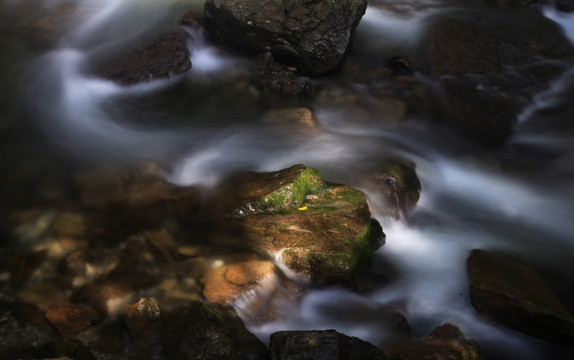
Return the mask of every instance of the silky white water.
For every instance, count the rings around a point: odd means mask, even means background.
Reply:
[[[241,170],[274,171],[300,163],[320,169],[328,180],[354,186],[365,193],[374,217],[383,225],[387,243],[376,252],[374,268],[379,263],[391,264],[396,276],[376,290],[360,294],[336,287],[310,290],[298,300],[281,304],[281,310],[287,317],[259,324],[244,314],[250,299],[236,304],[250,330],[266,342],[273,331],[301,329],[334,329],[382,346],[395,335],[382,316],[393,309],[404,314],[416,337],[423,338],[436,327],[448,321],[459,327],[468,338],[476,339],[489,357],[530,359],[569,358],[571,349],[559,349],[496,325],[477,314],[470,303],[465,260],[473,248],[505,251],[517,255],[548,273],[567,278],[574,270],[571,258],[574,253],[574,148],[572,144],[574,108],[570,100],[574,85],[574,67],[557,79],[521,112],[516,130],[504,148],[494,150],[467,143],[448,130],[413,116],[395,124],[371,119],[376,116],[324,102],[312,107],[319,122],[318,130],[303,130],[291,125],[271,125],[257,121],[237,122],[233,113],[213,119],[160,110],[158,117],[174,120],[177,126],[148,126],[138,120],[154,121],[154,113],[122,110],[122,101],[134,101],[161,94],[180,83],[216,82],[245,67],[245,62],[210,43],[198,32],[190,45],[192,70],[174,78],[125,87],[94,76],[91,68],[131,45],[174,25],[185,8],[201,9],[201,1],[166,1],[109,0],[92,3],[78,1],[71,28],[53,47],[30,57],[18,88],[33,123],[45,136],[67,150],[74,158],[97,163],[157,161],[164,167],[167,180],[179,185],[199,185],[214,189],[225,176]],[[377,38],[385,39],[373,51],[407,51],[416,47],[432,19],[466,9],[451,2],[372,2],[358,30],[355,51],[367,58],[370,50],[359,47]],[[361,177],[367,170],[396,157],[414,162],[423,188],[417,208],[398,221],[384,216],[381,190]],[[573,40],[572,17],[547,8],[544,15],[560,23]],[[5,0],[0,11],[13,11],[18,2]],[[565,302],[574,300],[566,289],[558,289]],[[415,74],[423,81],[431,82],[422,74]],[[52,1],[47,4],[54,6],[65,1]],[[572,310],[574,304],[564,304]]]

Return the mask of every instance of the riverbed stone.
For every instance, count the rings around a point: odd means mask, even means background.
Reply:
[[[123,318],[133,339],[138,343],[143,344],[147,341],[155,336],[159,336],[162,324],[162,312],[157,299],[152,297],[153,298],[140,298],[135,304],[128,304],[124,306]]]
[[[571,342],[574,338],[574,316],[569,313],[547,285],[540,273],[534,268],[517,261],[495,255],[487,251],[474,249],[467,260],[467,267],[470,283],[470,291],[471,303],[480,314],[504,326],[541,339],[552,342]]]
[[[383,347],[387,359],[392,360],[417,360],[421,359],[436,360],[447,360],[451,359],[470,360],[481,360],[481,355],[479,345],[475,340],[467,339],[461,331],[454,325],[447,323],[436,328],[423,340],[416,340],[388,345]]]
[[[203,295],[208,301],[222,304],[226,304],[237,298],[242,294],[260,285],[274,275],[275,267],[271,261],[258,260],[254,260],[221,266],[210,271],[200,280],[204,286],[203,291]]]
[[[375,346],[367,342],[361,340],[355,337],[350,337],[333,330],[325,330],[321,331],[282,331],[271,334],[270,341],[271,360],[309,359],[318,360],[355,360],[364,359],[381,360],[386,359],[383,352]]]
[[[188,32],[181,30],[165,32],[154,39],[147,45],[141,48],[121,57],[105,67],[101,74],[105,78],[119,83],[123,85],[131,85],[156,79],[162,79],[171,77],[188,71],[191,67],[190,53],[188,47],[188,43],[192,38]]]
[[[187,307],[176,310],[167,320],[162,332],[162,343],[164,356],[169,359],[193,359],[250,360],[269,359],[268,350],[265,344],[247,330],[242,321],[233,308],[217,304],[208,304],[193,300]]]
[[[53,304],[46,310],[45,315],[46,319],[57,329],[61,337],[66,338],[70,338],[75,337],[78,333],[101,320],[101,318],[97,311],[92,306],[81,304],[67,304],[61,305],[57,304]]]
[[[271,52],[276,60],[295,67],[303,74],[314,76],[326,74],[337,70],[344,62],[350,51],[356,28],[366,10],[367,2],[363,0],[345,0],[330,2],[317,0],[288,2],[277,0],[267,1],[264,6],[257,0],[207,0],[204,7],[204,25],[213,38],[244,51],[259,53]]]
[[[245,173],[229,181],[228,185],[221,185],[218,195],[220,203],[210,202],[211,211],[217,209],[223,218],[214,221],[214,226],[227,233],[234,243],[259,253],[266,253],[283,261],[290,269],[308,276],[317,282],[329,284],[339,284],[352,287],[356,286],[369,266],[375,251],[384,242],[384,235],[378,222],[371,218],[366,199],[361,192],[343,185],[325,182],[318,170],[300,165],[296,165],[286,169],[269,173]]]
[[[277,110],[272,110],[265,113],[262,118],[262,122],[266,123],[275,124],[294,124],[303,126],[311,128],[316,128],[318,125],[318,121],[311,110],[306,107],[296,107],[294,108],[289,108]]]

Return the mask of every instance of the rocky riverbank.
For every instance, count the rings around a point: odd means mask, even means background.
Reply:
[[[285,300],[296,302],[311,289],[337,285],[351,291],[368,288],[363,279],[377,250],[384,251],[385,234],[362,191],[324,179],[319,170],[298,164],[271,172],[231,171],[213,187],[175,185],[166,180],[164,169],[155,162],[136,167],[113,164],[84,165],[71,176],[57,175],[56,192],[49,188],[49,178],[30,180],[26,167],[7,171],[1,185],[6,194],[24,184],[42,188],[32,200],[12,201],[21,194],[8,196],[10,206],[2,203],[0,226],[0,358],[5,359],[288,359],[293,357],[315,359],[480,359],[480,346],[449,322],[422,336],[413,336],[404,313],[389,311],[382,316],[400,336],[386,344],[374,344],[331,330],[274,332],[267,345],[248,331],[233,305],[250,293],[266,292],[240,314],[260,323],[289,316],[280,312],[278,303]],[[364,0],[343,0],[331,6],[326,1],[290,2],[271,1],[263,10],[259,1],[208,0],[202,13],[184,12],[172,28],[140,41],[142,46],[117,50],[85,67],[85,76],[127,87],[167,80],[174,82],[167,91],[142,100],[121,99],[122,112],[139,106],[153,111],[159,108],[209,118],[214,114],[233,114],[233,121],[292,127],[306,135],[326,132],[316,113],[323,107],[337,109],[352,122],[389,123],[407,122],[412,115],[462,134],[472,141],[498,145],[512,133],[519,112],[573,64],[574,50],[558,26],[523,1],[485,1],[498,10],[455,14],[432,21],[418,51],[411,54],[386,54],[377,60],[353,57],[357,28],[368,6]],[[497,324],[548,343],[570,343],[574,337],[574,319],[534,266],[476,249],[468,257],[469,298],[478,313]],[[357,175],[383,198],[382,215],[399,221],[415,207],[423,190],[411,160],[384,155]],[[7,30],[24,43],[53,46],[74,22],[54,20],[72,14],[74,5],[55,6],[43,21],[40,14],[32,13],[34,21],[13,23]],[[223,80],[194,77],[193,42],[206,34],[209,41],[241,59],[243,65]],[[556,1],[557,9],[571,9],[568,1]],[[166,125],[150,116],[154,126]]]

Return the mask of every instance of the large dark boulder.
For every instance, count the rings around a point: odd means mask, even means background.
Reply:
[[[218,40],[241,50],[259,53],[270,51],[277,61],[297,67],[300,72],[312,76],[322,75],[337,70],[343,63],[350,50],[355,31],[366,9],[367,4],[366,0],[342,0],[330,2],[318,0],[298,1],[270,0],[263,3],[256,0],[207,0],[204,9],[204,24],[211,35]]]
[[[574,338],[574,318],[560,302],[546,284],[538,271],[526,265],[494,255],[482,250],[473,250],[467,261],[467,266],[470,282],[470,295],[472,304],[480,314],[510,328],[547,341],[556,342],[571,342]]]
[[[383,352],[375,346],[369,343],[354,337],[350,337],[332,330],[326,330],[322,331],[282,331],[271,334],[270,342],[271,360],[309,359],[318,360],[381,360],[385,358]]]
[[[558,25],[545,17],[537,10],[524,6],[504,8],[495,13],[490,12],[473,18],[447,19],[440,20],[431,26],[424,41],[432,75],[436,77],[442,89],[455,124],[465,133],[478,140],[488,142],[498,142],[510,134],[521,109],[530,102],[533,96],[547,88],[550,82],[564,72],[567,67],[561,62],[574,57],[574,49]]]

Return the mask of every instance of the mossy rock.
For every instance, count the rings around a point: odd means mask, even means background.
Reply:
[[[307,275],[317,282],[328,284],[338,284],[355,287],[369,266],[375,251],[383,242],[384,236],[381,226],[371,217],[365,197],[361,192],[339,184],[330,183],[323,180],[318,170],[300,165],[296,165],[290,168],[273,173],[250,175],[252,181],[248,187],[246,183],[239,182],[239,188],[248,189],[251,185],[251,190],[241,191],[244,203],[228,213],[223,219],[217,220],[215,226],[229,233],[241,235],[241,245],[250,250],[271,255],[282,260],[290,269]],[[257,191],[260,196],[254,196]]]

